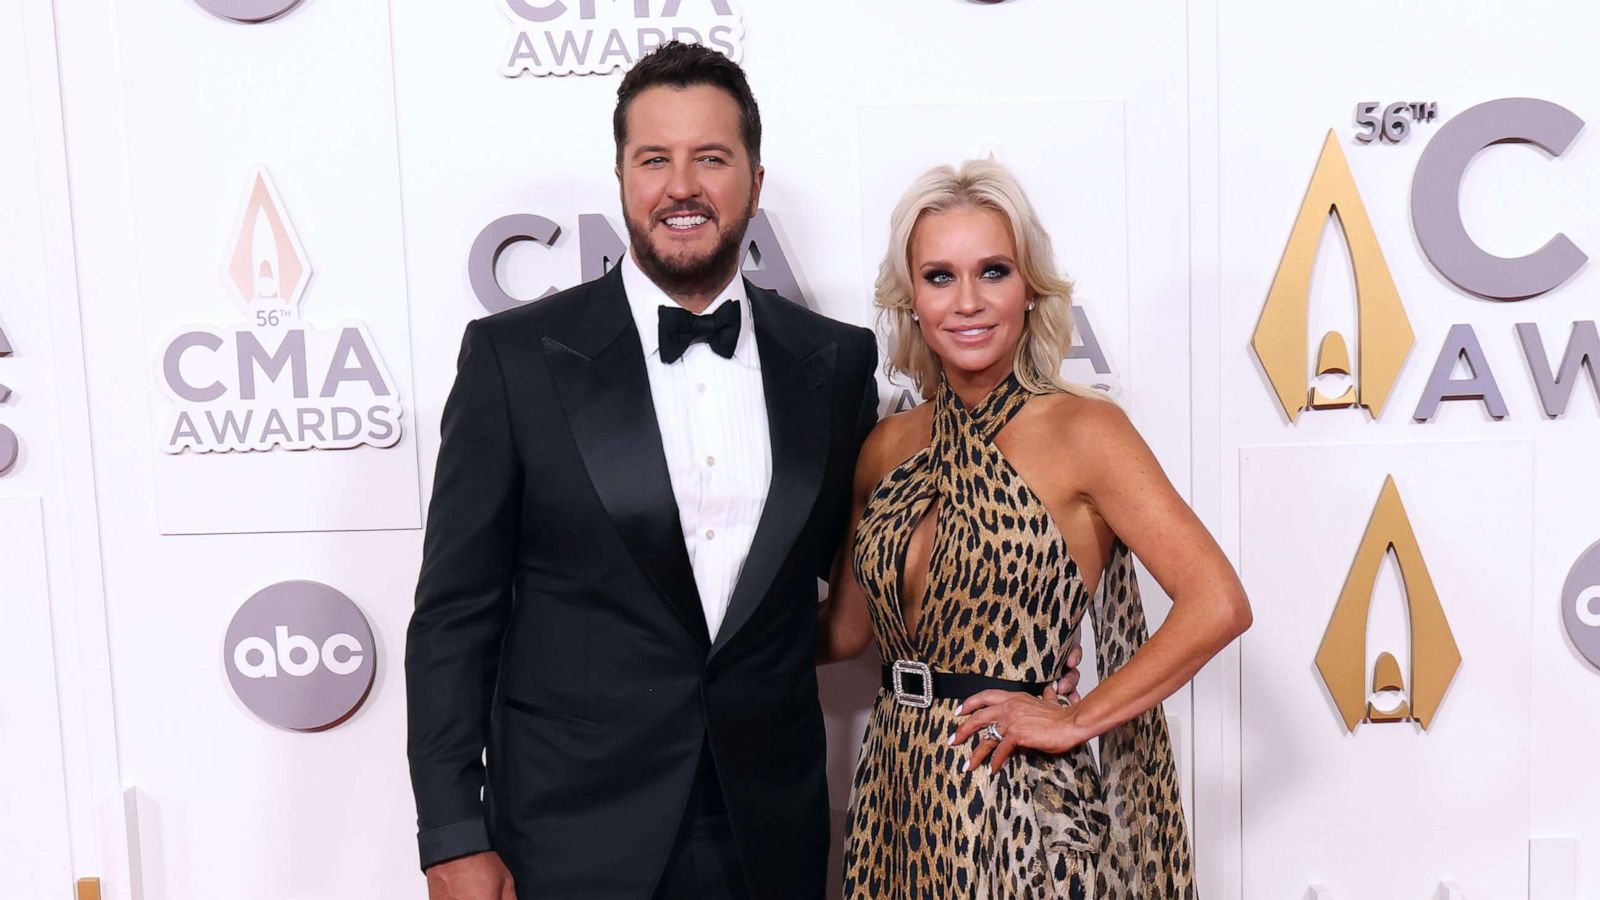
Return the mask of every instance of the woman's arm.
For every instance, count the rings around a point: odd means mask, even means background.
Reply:
[[[1043,699],[1013,692],[987,691],[966,700],[961,711],[969,716],[951,741],[957,744],[991,723],[998,723],[1003,742],[982,741],[969,766],[974,767],[992,752],[991,764],[996,770],[1018,746],[1059,753],[1107,731],[1157,705],[1185,684],[1209,659],[1249,627],[1252,618],[1248,601],[1236,573],[1216,542],[1169,482],[1149,449],[1120,409],[1109,403],[1076,404],[1060,437],[1081,467],[1081,498],[1139,558],[1174,602],[1164,623],[1121,669],[1111,674],[1074,706],[1062,707],[1049,691]]]

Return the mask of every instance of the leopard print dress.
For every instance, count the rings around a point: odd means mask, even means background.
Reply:
[[[1160,705],[1101,736],[1099,760],[1087,744],[1057,756],[1021,750],[994,775],[985,764],[970,774],[960,771],[976,743],[948,747],[960,701],[936,699],[926,710],[901,704],[887,691],[880,691],[870,716],[853,783],[845,858],[844,897],[877,900],[1001,898],[1067,898],[1091,900],[1194,898],[1190,851],[1167,726]],[[992,441],[1031,396],[1012,376],[970,411],[947,386],[937,392],[931,445],[886,474],[869,499],[854,544],[854,569],[867,597],[882,659],[924,661],[936,671],[975,673],[1007,680],[1039,683],[1058,678],[1084,613],[1092,615],[1101,678],[1123,665],[1148,635],[1130,552],[1116,541],[1099,590],[1090,597],[1049,513]],[[936,516],[926,594],[915,634],[908,629],[901,612],[902,577],[912,532],[932,507]]]

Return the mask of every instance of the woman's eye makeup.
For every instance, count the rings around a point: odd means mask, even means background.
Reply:
[[[1013,270],[1010,265],[1003,263],[994,263],[983,267],[979,274],[981,280],[993,282],[1003,280],[1011,275]],[[949,269],[936,268],[925,271],[922,276],[925,281],[931,285],[940,286],[951,284],[956,280],[954,275]]]

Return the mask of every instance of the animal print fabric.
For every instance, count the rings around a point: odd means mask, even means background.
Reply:
[[[1057,756],[1022,750],[993,775],[986,764],[969,774],[961,771],[976,742],[950,747],[959,700],[936,700],[926,710],[899,704],[890,692],[881,690],[873,706],[853,782],[845,856],[844,897],[877,900],[969,900],[973,898],[1071,898],[1075,900],[1147,900],[1194,897],[1190,851],[1167,726],[1160,705],[1101,736],[1099,760],[1087,744]],[[870,496],[857,532],[853,563],[866,594],[882,659],[926,661],[934,671],[976,673],[1008,680],[1045,683],[1060,676],[1084,613],[1092,615],[1101,678],[1119,669],[1148,636],[1130,552],[1117,541],[1095,597],[1090,597],[1051,517],[992,441],[1032,395],[1012,377],[970,411],[947,386],[936,393],[932,443],[885,476]],[[925,598],[914,633],[905,624],[900,603],[907,548],[916,525],[928,514],[936,516]]]

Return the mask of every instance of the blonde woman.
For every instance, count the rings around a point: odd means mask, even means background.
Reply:
[[[822,616],[818,655],[825,660],[854,657],[874,636],[886,667],[856,769],[845,858],[847,898],[1193,898],[1189,845],[1162,702],[1251,623],[1248,601],[1226,557],[1174,489],[1120,408],[1057,374],[1071,337],[1070,284],[1055,269],[1050,240],[1011,173],[992,160],[924,173],[897,204],[874,298],[891,338],[888,371],[908,377],[930,402],[881,421],[860,451],[852,525]],[[1070,706],[1053,692],[1086,613],[1093,619],[1101,682]],[[1171,614],[1152,636],[1147,633],[1131,555],[1137,554],[1173,600]],[[1100,736],[1098,763],[1085,741]]]

